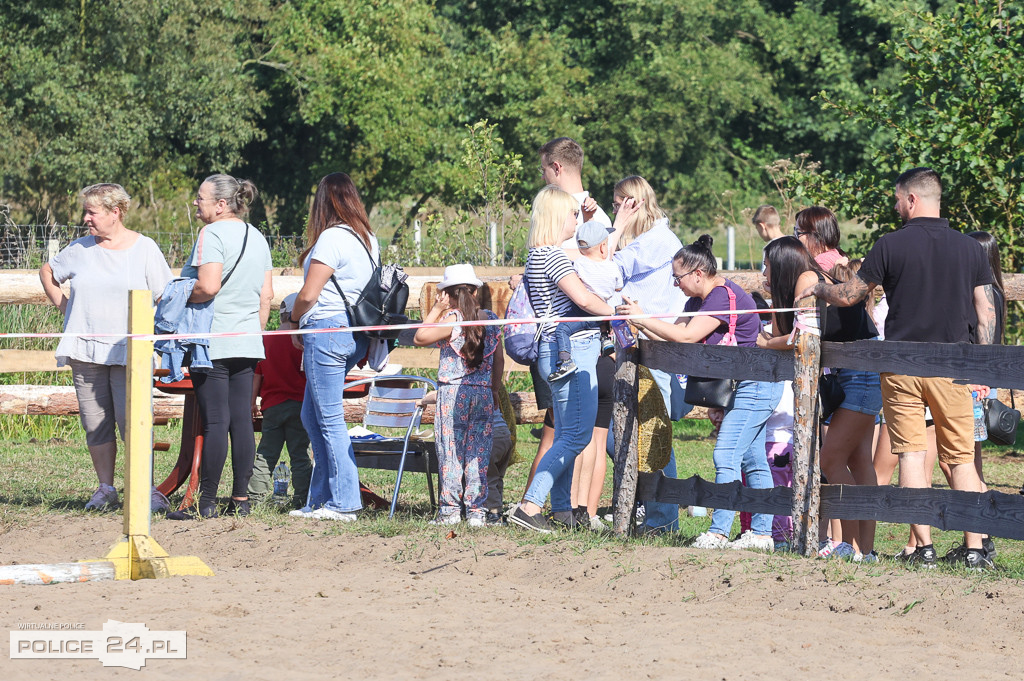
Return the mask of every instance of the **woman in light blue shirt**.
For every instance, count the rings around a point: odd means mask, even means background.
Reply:
[[[304,282],[293,307],[292,320],[303,329],[338,329],[350,326],[345,300],[357,300],[369,281],[380,259],[379,248],[357,189],[346,173],[333,173],[321,179],[315,195],[306,231],[306,249],[300,257],[304,270]],[[343,389],[346,375],[366,353],[369,339],[363,334],[344,331],[300,335],[303,345],[303,360],[307,381],[301,416],[313,450],[314,465],[307,502],[304,508],[290,512],[292,516],[344,522],[355,521],[362,506],[357,467],[344,415]]]

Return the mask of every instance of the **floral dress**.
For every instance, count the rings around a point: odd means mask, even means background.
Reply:
[[[500,330],[497,326],[484,327],[484,358],[476,369],[468,369],[461,353],[465,340],[461,327],[455,325],[449,339],[441,341],[435,426],[435,432],[440,478],[440,519],[459,516],[464,506],[468,518],[475,516],[484,518],[487,493],[487,472],[492,446],[492,416],[494,408],[491,381],[494,354],[498,346]],[[452,310],[441,320],[461,322],[464,318],[460,310]],[[498,317],[489,310],[482,310],[488,319],[494,320]]]

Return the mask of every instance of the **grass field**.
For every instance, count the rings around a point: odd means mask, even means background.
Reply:
[[[31,431],[20,437],[12,435],[10,426],[0,447],[0,466],[5,472],[5,482],[0,489],[0,535],[40,516],[60,523],[61,516],[86,514],[83,507],[97,484],[81,434],[67,418],[45,417],[25,417],[62,422],[62,427],[34,426],[36,432],[62,431],[64,435],[40,439],[31,436]],[[413,539],[427,530],[430,511],[424,475],[408,473],[403,483],[399,512],[394,520],[388,520],[385,513],[366,514],[372,517],[352,526],[332,525],[321,530],[326,533],[373,533],[382,536],[406,535]],[[706,421],[685,420],[675,424],[674,443],[680,478],[696,474],[706,479],[714,479],[712,460],[713,441],[706,437],[711,427]],[[1015,495],[1024,479],[1024,439],[1019,432],[1016,447],[991,447],[985,450],[985,471],[990,488]],[[530,426],[518,426],[517,461],[506,475],[506,505],[520,498],[537,444]],[[1024,579],[1024,542],[997,539],[999,569],[990,579]],[[683,546],[709,527],[710,517],[688,517],[683,513],[679,534],[628,540],[656,546]],[[905,526],[880,522],[875,546],[880,556],[891,555],[900,550],[908,533]],[[389,498],[394,481],[394,473],[364,469],[361,481],[382,495]],[[255,518],[273,527],[294,521],[270,505],[260,505],[254,509]],[[546,543],[564,541],[564,535],[526,536],[512,528],[492,528],[488,530],[516,537],[518,541]],[[609,545],[621,541],[607,534],[577,533],[571,541],[588,545]],[[175,451],[181,438],[180,422],[172,421],[170,426],[156,429],[156,440],[170,440]],[[960,533],[934,531],[934,542],[940,554],[961,540]],[[177,456],[172,452],[158,452],[155,459],[156,477],[163,480]],[[610,512],[612,476],[610,465],[602,499],[603,513]],[[220,492],[224,500],[230,492],[231,470],[226,466]],[[936,468],[935,487],[946,487],[941,474]],[[156,536],[165,520],[155,518]],[[120,469],[114,484],[123,490]],[[173,503],[180,501],[179,493],[171,498]],[[738,534],[738,517],[733,532]]]

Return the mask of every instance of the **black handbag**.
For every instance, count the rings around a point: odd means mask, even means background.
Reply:
[[[404,314],[409,295],[408,277],[401,266],[393,265],[381,266],[380,262],[374,262],[370,251],[359,237],[349,230],[355,236],[366,252],[374,268],[370,278],[360,295],[353,303],[348,300],[333,274],[331,279],[345,303],[349,325],[354,327],[383,326],[409,323],[409,318]],[[402,330],[382,329],[362,332],[371,338],[396,339]]]
[[[988,440],[998,445],[1014,446],[1016,439],[1017,428],[1021,418],[1020,411],[1005,405],[997,399],[986,399],[985,404],[985,420],[988,433]],[[1014,405],[1013,393],[1011,389],[1011,405]]]
[[[688,376],[683,400],[689,405],[730,410],[734,404],[736,389],[738,382],[734,379],[722,379],[704,378]]]
[[[838,379],[838,375],[834,373],[821,375],[819,382],[819,398],[820,402],[819,415],[820,420],[827,420],[841,405],[845,398],[845,392]]]
[[[690,405],[729,410],[733,408],[738,381],[734,379],[719,379],[688,376],[683,401]],[[735,332],[738,315],[730,314],[728,331],[718,345],[736,345]],[[730,301],[730,312],[735,311],[735,295],[729,287],[725,285]]]

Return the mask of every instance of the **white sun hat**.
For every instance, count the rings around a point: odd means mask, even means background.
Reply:
[[[482,281],[476,277],[473,266],[469,264],[458,264],[445,267],[443,278],[437,285],[437,290],[443,290],[448,287],[461,284],[468,284],[479,288],[483,285]]]

